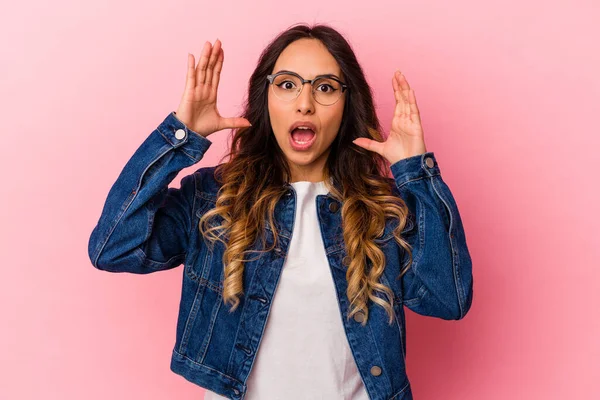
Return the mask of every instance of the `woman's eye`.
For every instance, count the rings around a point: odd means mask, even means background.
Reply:
[[[326,84],[322,84],[320,85],[319,86],[319,87],[323,87],[324,86],[330,88],[326,91],[324,92],[328,92],[336,90],[330,85]]]
[[[294,83],[290,81],[284,81],[278,86],[281,87],[284,89],[293,89],[294,85]],[[287,85],[290,84],[291,86]]]

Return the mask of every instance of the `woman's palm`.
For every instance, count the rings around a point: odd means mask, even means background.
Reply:
[[[415,155],[427,152],[424,140],[424,135],[419,111],[414,93],[403,74],[399,71],[395,71],[392,82],[396,104],[389,134],[387,138],[384,142],[380,142],[370,139],[361,137],[354,140],[353,143],[370,151],[376,152],[384,157],[392,164],[402,159]]]
[[[207,41],[203,48],[197,68],[192,54],[188,54],[188,67],[184,92],[176,115],[188,128],[205,137],[221,129],[246,127],[251,125],[247,119],[239,117],[233,117],[225,118],[220,115],[216,105],[219,81],[224,59],[224,52],[221,46],[221,42],[217,38],[214,47]]]

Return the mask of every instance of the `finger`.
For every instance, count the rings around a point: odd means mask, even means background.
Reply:
[[[196,81],[195,72],[195,67],[194,69],[195,62],[193,54],[188,53],[188,62],[187,66],[186,83],[185,87],[186,91],[195,87],[195,79]]]
[[[211,49],[211,44],[207,41],[204,45],[202,50],[198,64],[196,68],[196,85],[200,85],[204,84],[205,80],[207,66]]]
[[[228,118],[222,118],[221,129],[232,128],[238,128],[252,126],[250,122],[246,119],[241,117],[230,117]]]
[[[409,100],[410,106],[411,118],[414,120],[416,117],[416,120],[420,121],[420,115],[418,107],[416,102],[416,98],[415,93],[413,89],[411,89],[410,92]]]
[[[212,88],[213,94],[216,96],[220,79],[220,76],[222,69],[224,57],[224,51],[222,47],[220,53],[220,54],[214,69],[212,83],[213,81]]]
[[[403,94],[406,94],[408,89],[410,89],[410,87],[404,75],[401,71],[399,71],[397,72],[398,84]]]
[[[392,84],[393,86],[396,103],[402,102],[403,101],[402,96],[400,90],[399,84],[397,80],[397,78],[399,71],[396,71],[393,76],[392,79]]]
[[[221,42],[217,39],[212,49],[206,72],[206,78],[205,85],[211,85],[213,78],[213,74],[214,68],[219,56],[221,47]]]
[[[383,151],[384,147],[384,143],[369,139],[365,138],[358,138],[353,141],[354,145],[355,144],[370,151],[372,151],[381,155]]]
[[[394,109],[394,117],[400,117],[404,115],[405,113],[405,108],[406,102],[403,96],[399,87],[398,85],[397,87],[399,88],[395,91],[396,105]],[[395,75],[394,79],[396,83],[397,86],[398,82]]]
[[[409,94],[410,87],[403,73],[399,71],[397,74],[398,83],[400,90],[402,100],[402,112],[408,115],[410,114],[410,107],[408,98]]]
[[[400,85],[400,78],[402,74],[401,71],[396,71],[393,78],[393,85],[395,90],[394,93],[396,101],[396,106],[394,110],[394,116],[400,116],[408,112],[407,107],[407,99],[403,93],[402,94],[402,89]]]

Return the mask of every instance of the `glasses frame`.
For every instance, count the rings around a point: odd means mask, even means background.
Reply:
[[[276,73],[268,75],[266,78],[272,88],[274,81],[275,77],[286,74],[289,75],[293,75],[300,79],[301,83],[300,88],[296,93],[297,93],[295,98],[288,101],[292,101],[297,99],[302,91],[304,87],[305,83],[310,83],[311,87],[311,93],[314,100],[318,103],[324,106],[330,106],[338,102],[342,95],[347,90],[349,90],[349,86],[336,77],[330,74],[320,75],[317,76],[311,80],[305,79],[298,74],[292,71],[280,71]],[[315,81],[322,78],[332,79],[338,82],[341,86],[340,92],[341,91],[340,95],[337,100],[333,103],[329,104],[323,104],[316,99],[315,94],[315,88],[312,86]],[[275,95],[279,99],[282,101],[287,101],[281,99]]]

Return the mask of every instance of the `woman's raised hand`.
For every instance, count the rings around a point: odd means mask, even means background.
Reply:
[[[213,133],[224,129],[246,127],[251,125],[247,119],[239,117],[223,118],[219,113],[216,106],[217,94],[220,75],[223,65],[224,53],[218,38],[213,46],[208,40],[204,45],[198,64],[195,68],[195,60],[193,54],[188,54],[188,65],[185,88],[182,98],[176,113],[177,118],[190,129],[205,137]]]
[[[384,142],[380,142],[366,138],[357,138],[352,142],[358,146],[377,153],[383,156],[392,164],[402,159],[422,154],[427,152],[424,139],[424,135],[419,110],[417,105],[414,91],[409,85],[405,76],[399,71],[395,71],[392,82],[396,104],[390,131],[388,137]]]

